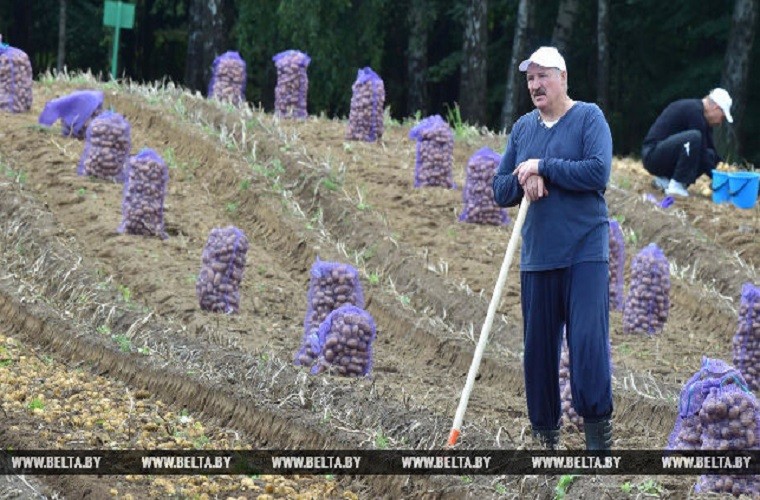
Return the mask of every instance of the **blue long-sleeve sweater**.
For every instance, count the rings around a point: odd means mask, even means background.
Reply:
[[[577,101],[553,127],[548,128],[541,122],[538,109],[526,114],[517,121],[509,137],[505,153],[493,181],[494,199],[501,206],[514,206],[520,202],[524,193],[513,171],[523,161],[534,158],[539,159],[539,175],[543,176],[549,195],[531,203],[522,230],[521,271],[540,271],[562,268],[581,262],[609,261],[608,213],[604,195],[611,171],[612,145],[610,129],[600,109],[594,104]]]

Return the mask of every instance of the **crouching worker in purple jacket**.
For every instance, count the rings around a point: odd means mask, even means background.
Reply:
[[[520,270],[522,311],[524,320],[524,370],[527,404],[533,435],[547,448],[554,449],[558,446],[561,414],[559,371],[563,326],[565,326],[570,358],[570,375],[573,405],[578,414],[583,417],[587,450],[609,450],[612,442],[611,417],[613,409],[609,355],[608,212],[604,194],[610,175],[612,152],[611,132],[603,114],[595,104],[575,101],[568,96],[567,73],[564,59],[554,47],[541,47],[519,66],[520,71],[526,72],[528,89],[535,109],[521,117],[513,127],[493,185],[495,201],[501,206],[515,206],[525,195],[531,201],[523,227]]]

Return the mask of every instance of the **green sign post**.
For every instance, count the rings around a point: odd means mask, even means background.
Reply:
[[[118,50],[119,46],[120,30],[133,28],[135,11],[135,5],[118,1],[105,0],[103,23],[106,26],[114,27],[115,31],[113,43],[111,66],[111,74],[113,79],[117,79]]]

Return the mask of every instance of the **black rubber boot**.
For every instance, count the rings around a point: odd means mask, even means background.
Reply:
[[[609,419],[605,419],[595,423],[584,422],[584,429],[586,441],[586,449],[589,450],[609,451],[612,444],[612,427]]]
[[[533,436],[545,449],[550,450],[556,450],[558,446],[560,432],[558,428],[553,430],[535,430],[532,432]]]

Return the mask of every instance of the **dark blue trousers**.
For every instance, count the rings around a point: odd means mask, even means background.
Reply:
[[[524,322],[524,370],[528,411],[533,430],[550,430],[559,428],[561,413],[559,372],[563,327],[566,326],[570,360],[570,375],[573,403],[576,412],[588,422],[597,422],[610,416],[613,409],[610,368],[609,345],[609,270],[607,262],[584,262],[565,268],[547,271],[521,271],[521,297]]]

